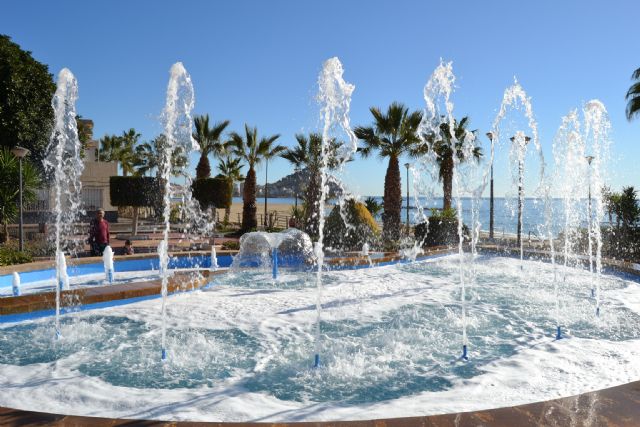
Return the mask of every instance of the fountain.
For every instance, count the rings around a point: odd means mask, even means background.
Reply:
[[[160,263],[162,304],[161,311],[162,319],[161,354],[162,360],[166,360],[166,303],[167,297],[169,249],[168,245],[170,228],[171,199],[173,194],[171,183],[172,158],[177,151],[182,154],[188,154],[194,151],[199,151],[199,146],[192,136],[192,122],[191,113],[195,104],[193,87],[189,76],[182,63],[178,62],[171,67],[165,107],[163,111],[164,131],[165,142],[160,153],[159,177],[163,180],[164,185],[163,204],[163,217],[164,221],[163,238],[158,247],[158,252]],[[192,205],[190,185],[185,185],[185,190],[182,194],[183,199],[188,205]],[[188,168],[188,162],[183,168]]]
[[[210,265],[210,271],[213,272],[217,271],[219,267],[218,266],[218,262],[216,253],[215,246],[211,245]]]
[[[59,336],[60,316],[60,289],[69,287],[64,253],[66,249],[73,255],[78,247],[66,239],[73,234],[73,225],[82,212],[81,203],[81,187],[80,176],[84,167],[81,157],[81,146],[78,136],[75,105],[78,95],[78,87],[75,77],[66,67],[59,72],[56,92],[52,101],[54,113],[54,126],[50,140],[47,158],[43,161],[46,172],[53,175],[54,190],[54,205],[55,221],[54,232],[56,268],[56,315],[55,320],[56,332]]]
[[[103,251],[103,260],[105,276],[105,280],[110,284],[113,284],[114,278],[114,273],[113,252],[111,248],[108,244]]]
[[[626,277],[603,274],[601,223],[604,212],[601,191],[609,142],[606,109],[596,100],[584,106],[584,126],[575,111],[566,117],[554,143],[554,157],[560,169],[553,179],[543,174],[536,190],[531,191],[525,174],[532,169],[525,156],[528,134],[536,146],[537,127],[506,133],[502,127],[507,110],[517,104],[524,106],[527,119],[535,124],[527,96],[518,84],[508,89],[494,126],[496,149],[500,143],[500,131],[513,138],[510,169],[517,193],[519,230],[523,230],[524,189],[544,200],[545,236],[550,246],[538,259],[524,259],[521,240],[519,260],[484,252],[478,241],[480,226],[478,200],[487,184],[488,171],[494,160],[494,140],[489,165],[453,162],[453,191],[457,213],[457,254],[420,258],[422,241],[403,251],[408,262],[387,263],[378,269],[368,241],[359,252],[374,268],[359,269],[347,263],[333,270],[334,262],[324,264],[324,210],[329,172],[324,158],[319,240],[314,246],[309,236],[298,230],[245,234],[228,274],[216,274],[215,284],[171,299],[171,328],[167,328],[167,284],[170,273],[168,209],[172,194],[169,159],[176,148],[188,153],[197,149],[190,136],[193,93],[188,75],[180,63],[173,66],[164,114],[166,143],[160,170],[164,185],[164,237],[158,247],[162,302],[150,300],[83,310],[56,319],[55,332],[64,331],[65,340],[56,341],[46,320],[33,319],[0,323],[0,388],[13,390],[0,396],[0,405],[27,407],[33,410],[114,417],[236,421],[334,420],[460,412],[550,399],[640,378],[640,366],[632,362],[640,356],[640,285]],[[451,63],[440,63],[425,86],[425,118],[421,131],[447,135],[450,147],[470,156],[476,143],[474,134],[455,135],[452,96],[455,79]],[[323,154],[328,141],[340,131],[349,137],[338,153],[341,160],[350,157],[356,145],[349,128],[349,102],[354,87],[343,81],[341,63],[335,57],[326,62],[318,80],[323,122]],[[550,197],[552,190],[561,194],[564,264],[556,268]],[[582,269],[576,239],[585,221],[594,247],[590,270]],[[437,159],[429,149],[413,170],[423,195],[428,190],[426,182]],[[189,190],[179,195],[185,206],[185,234],[210,227],[191,215],[196,211]],[[56,290],[59,310],[60,287],[69,281],[66,264],[62,242],[56,256]],[[463,198],[471,195],[471,251],[466,250],[462,226]],[[210,272],[229,261],[211,247],[197,263],[210,262]],[[104,255],[104,273],[111,284],[114,268],[110,247]],[[29,292],[30,272],[12,276],[19,289]],[[581,199],[586,181],[594,201],[586,207]],[[462,334],[462,359],[469,363],[452,363],[450,355],[459,351]],[[593,283],[594,299],[584,298],[585,282]],[[417,202],[418,215],[426,219],[427,206]],[[101,264],[91,270],[103,285]],[[315,370],[307,369],[311,351],[314,355]],[[557,280],[556,269],[566,274],[566,282]],[[161,339],[162,360],[158,360],[157,345]],[[552,264],[543,262],[550,252]],[[555,326],[555,340],[548,336]]]
[[[12,288],[12,295],[15,296],[20,296],[21,292],[20,285],[20,277],[18,273],[14,271],[13,275]]]
[[[312,243],[310,237],[302,231],[295,229],[289,229],[282,232],[255,232],[245,233],[240,240],[240,248],[230,267],[230,272],[235,273],[247,270],[266,272],[271,270],[271,276],[274,281],[278,278],[279,266],[296,270],[305,271],[312,267],[315,262]]]

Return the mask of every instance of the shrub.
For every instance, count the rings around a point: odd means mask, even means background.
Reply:
[[[458,244],[459,240],[458,231],[458,223],[456,209],[447,209],[442,211],[432,210],[432,214],[429,218],[428,224],[424,222],[416,225],[414,233],[416,241],[421,242],[423,247],[436,246],[452,246]],[[463,236],[469,236],[469,231],[468,227],[463,224]]]
[[[327,219],[325,224],[324,235],[325,233],[324,244],[327,248],[340,249],[350,251],[361,250],[364,243],[374,243],[379,239],[380,233],[379,227],[364,204],[351,199],[346,201],[342,207],[342,213],[339,205],[334,207]],[[350,226],[345,225],[345,219]]]
[[[221,246],[223,250],[239,250],[240,246],[239,242],[237,241],[224,241]]]
[[[110,202],[114,206],[151,207],[161,206],[164,189],[161,180],[155,177],[131,176],[112,176],[110,179]]]
[[[32,258],[30,254],[25,252],[20,252],[19,250],[6,246],[0,246],[0,266],[5,266],[25,263],[32,262]]]
[[[233,184],[232,180],[224,177],[216,177],[214,178],[206,178],[195,180],[192,185],[192,193],[194,198],[198,200],[202,209],[206,209],[212,207],[219,209],[224,209],[232,205]]]

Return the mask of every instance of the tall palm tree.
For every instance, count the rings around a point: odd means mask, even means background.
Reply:
[[[121,168],[124,176],[134,173],[136,161],[136,155],[135,148],[141,135],[132,128],[128,131],[124,131],[121,136],[110,135],[105,135],[100,141],[101,147],[99,155],[101,161],[112,161],[119,162]]]
[[[630,121],[637,116],[640,115],[640,67],[632,73],[632,80],[636,80],[629,89],[626,95],[627,104],[626,113],[627,119]]]
[[[424,153],[430,149],[435,152],[439,170],[439,179],[443,184],[443,210],[451,209],[454,160],[454,153],[460,163],[473,159],[477,161],[481,158],[482,152],[480,147],[474,147],[469,153],[463,148],[465,139],[470,132],[473,136],[474,143],[478,130],[468,131],[467,126],[470,120],[468,116],[464,116],[460,121],[454,120],[454,132],[455,142],[452,138],[449,122],[445,121],[439,125],[439,132],[431,132],[424,135],[425,140],[427,144],[423,145],[416,150],[417,153]]]
[[[235,188],[235,183],[240,182],[245,180],[245,176],[240,172],[244,166],[241,162],[243,160],[238,157],[233,158],[229,156],[224,157],[226,158],[220,160],[218,164],[218,168],[220,171],[220,175],[232,181],[232,188]],[[225,214],[224,221],[225,224],[229,222],[231,206],[227,206],[225,210]]]
[[[265,174],[264,197],[264,226],[267,227],[268,223],[267,219],[268,217],[268,208],[267,204],[268,192],[268,166],[269,160],[282,154],[287,148],[279,144],[274,146],[270,146],[267,152],[265,152],[263,157],[265,161]],[[274,142],[279,136],[280,135],[275,135]]]
[[[256,202],[256,175],[255,168],[263,159],[266,153],[270,152],[273,142],[280,136],[278,134],[265,138],[258,139],[257,127],[252,128],[245,124],[245,137],[235,132],[231,132],[229,143],[235,155],[247,163],[249,167],[245,181],[243,193],[243,206],[242,231],[248,231],[257,227]]]
[[[282,153],[281,157],[287,160],[296,168],[302,169],[306,171],[307,184],[305,192],[305,198],[307,209],[303,210],[305,211],[304,226],[305,232],[315,239],[318,234],[321,189],[322,145],[322,135],[319,133],[311,133],[307,136],[303,134],[295,134],[297,146],[289,148]],[[329,142],[326,149],[327,165],[328,169],[335,169],[338,165],[338,160],[336,154],[341,143],[333,138]]]
[[[383,236],[386,241],[396,241],[400,238],[402,197],[401,190],[401,179],[399,165],[399,157],[405,154],[412,154],[419,141],[417,131],[422,119],[422,113],[418,111],[410,113],[402,103],[394,102],[389,106],[386,114],[376,107],[371,107],[370,111],[374,118],[374,124],[369,127],[358,126],[354,130],[355,135],[363,141],[364,145],[359,151],[364,158],[368,157],[373,151],[377,151],[380,158],[388,157],[389,161],[385,177],[382,218],[383,222]]]
[[[211,169],[208,157],[209,154],[213,154],[215,157],[219,157],[226,151],[226,144],[220,140],[221,135],[229,124],[228,120],[217,122],[210,129],[209,120],[209,114],[196,116],[194,117],[195,131],[193,138],[200,144],[200,158],[196,168],[196,179],[208,178],[211,174]]]

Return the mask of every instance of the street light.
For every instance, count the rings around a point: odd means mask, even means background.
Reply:
[[[522,221],[524,198],[524,184],[523,180],[524,170],[524,152],[526,149],[526,145],[530,142],[531,138],[524,135],[521,131],[516,134],[517,135],[510,138],[512,143],[516,142],[520,143],[523,150],[522,156],[518,156],[518,170],[519,174],[518,181],[518,214],[517,237],[517,245],[521,246]]]
[[[490,167],[490,205],[489,238],[492,239],[494,238],[494,184],[493,161],[493,155],[492,155]],[[492,132],[487,132],[486,135],[489,139],[493,147],[493,140],[494,136]],[[493,148],[492,151],[493,154]]]
[[[28,155],[31,152],[27,149],[22,147],[17,146],[10,150],[19,160],[19,249],[21,252],[24,250],[23,231],[23,200],[22,177],[22,158]]]
[[[409,185],[409,169],[412,165],[409,163],[405,163],[404,166],[406,167],[407,171],[407,178],[406,183],[407,187],[407,191],[406,212],[406,220],[407,236],[409,233],[409,229],[410,231],[409,224],[409,199],[410,195],[409,190],[410,192]]]

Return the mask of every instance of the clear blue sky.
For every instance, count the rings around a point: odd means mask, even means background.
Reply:
[[[555,1],[343,1],[139,1],[12,1],[3,3],[0,15],[0,30],[47,65],[55,76],[62,67],[69,67],[80,82],[79,114],[94,120],[96,138],[134,127],[148,140],[161,132],[157,118],[163,107],[169,68],[175,61],[182,61],[192,77],[196,95],[196,113],[209,113],[214,120],[231,119],[231,129],[241,131],[245,122],[257,126],[261,134],[281,133],[280,144],[293,145],[295,133],[315,130],[318,126],[318,108],[314,100],[317,76],[323,61],[337,55],[344,64],[346,80],[356,86],[352,102],[351,125],[370,124],[369,106],[386,106],[397,99],[413,109],[423,109],[422,88],[441,57],[453,61],[458,87],[454,97],[456,116],[471,115],[471,127],[485,134],[494,119],[504,91],[516,76],[532,99],[546,157],[550,163],[552,139],[564,114],[594,97],[604,101],[612,122],[614,172],[606,178],[613,186],[640,185],[637,161],[640,157],[640,120],[628,124],[624,116],[624,98],[632,71],[640,66],[640,47],[637,34],[640,5],[636,0],[602,2],[589,0]],[[349,183],[361,195],[382,195],[386,164],[375,158],[349,163]],[[270,182],[292,171],[284,160],[277,160],[270,167]],[[504,192],[504,185],[498,184],[497,193]],[[498,179],[507,172],[497,171]]]

